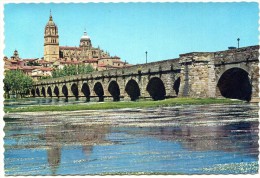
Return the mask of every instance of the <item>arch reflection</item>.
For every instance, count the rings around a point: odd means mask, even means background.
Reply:
[[[64,146],[82,146],[82,151],[86,156],[84,159],[88,160],[92,153],[93,147],[94,145],[107,144],[106,136],[110,131],[110,127],[107,125],[94,124],[90,125],[79,124],[81,125],[66,123],[67,124],[58,125],[46,128],[46,132],[42,139],[45,139],[47,148],[48,163],[53,176],[56,175],[58,169],[61,163],[62,151],[61,151]]]

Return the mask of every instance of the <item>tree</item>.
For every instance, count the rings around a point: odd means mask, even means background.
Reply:
[[[86,72],[84,73],[89,73],[94,71],[94,69],[89,63],[86,67]]]
[[[27,66],[40,66],[40,64],[34,61],[29,61],[28,63],[27,61]]]
[[[20,97],[18,96],[24,97],[28,92],[28,90],[30,90],[33,84],[33,82],[32,78],[26,75],[20,70],[10,70],[6,72],[4,80],[4,90],[6,94],[6,97],[9,97],[10,93],[16,95],[16,97]]]
[[[80,74],[84,74],[85,70],[85,66],[81,64],[81,65],[78,66],[78,73]]]
[[[79,64],[81,65],[71,65],[67,66],[66,64],[63,68],[64,69],[55,69],[52,73],[52,77],[54,78],[66,76],[81,74],[84,74],[89,73],[94,71],[94,67],[93,69],[92,65],[88,64],[87,66],[83,64]]]
[[[42,81],[44,79],[50,79],[52,77],[50,76],[43,76],[41,77]]]

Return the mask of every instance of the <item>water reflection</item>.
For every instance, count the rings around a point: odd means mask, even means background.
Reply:
[[[46,141],[46,145],[48,148],[48,162],[51,168],[53,176],[56,172],[60,164],[61,156],[61,150],[63,146],[68,145],[73,145],[82,146],[82,150],[85,154],[86,158],[85,159],[87,160],[89,156],[90,156],[94,145],[98,145],[109,144],[109,141],[106,140],[106,134],[108,134],[110,130],[109,126],[107,125],[93,124],[95,125],[84,125],[86,124],[79,125],[75,125],[64,123],[66,124],[49,127],[46,128],[46,132],[45,134],[40,136],[41,139]]]
[[[13,99],[5,100],[4,103],[4,107],[7,108],[13,108],[25,106],[42,105],[62,105],[79,103],[83,103],[87,102],[85,97],[81,97],[77,98],[73,97],[67,98],[69,97],[49,97],[43,98],[44,97],[40,98],[31,98],[17,99],[19,100]]]
[[[200,168],[214,166],[215,164],[249,162],[258,162],[258,130],[257,107],[247,106],[228,106],[222,107],[218,105],[212,107],[202,106],[193,106],[182,108],[171,107],[158,109],[122,110],[87,111],[66,112],[60,113],[56,112],[40,113],[36,115],[26,113],[22,114],[7,114],[5,121],[5,167],[7,175],[55,175],[60,174],[65,175],[70,174],[98,174],[104,172],[149,172],[154,171],[160,173],[204,173]],[[7,119],[12,116],[20,116],[20,119]],[[228,114],[222,111],[229,110]],[[24,161],[25,158],[32,161]],[[36,150],[41,150],[36,154]],[[40,157],[37,161],[36,157]]]
[[[51,169],[52,175],[56,175],[55,174],[60,164],[61,152],[61,147],[59,146],[53,146],[53,147],[47,150],[48,156],[48,162]]]
[[[220,126],[217,125],[213,126],[189,126],[185,125],[177,127],[141,128],[138,130],[138,134],[155,137],[162,140],[172,141],[181,143],[183,148],[195,151],[208,151],[213,150],[229,152],[239,152],[240,154],[249,155],[258,158],[258,122],[239,122]],[[135,131],[129,129],[128,133],[135,134]]]

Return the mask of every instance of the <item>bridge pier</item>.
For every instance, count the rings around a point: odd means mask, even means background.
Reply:
[[[214,67],[212,62],[213,54],[209,53],[188,53],[190,54],[181,55],[180,58],[181,71],[180,76],[180,80],[182,81],[180,85],[180,96],[187,97],[192,97],[196,98],[203,97],[215,97],[215,76]]]

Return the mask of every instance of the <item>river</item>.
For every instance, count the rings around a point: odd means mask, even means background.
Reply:
[[[5,115],[4,159],[6,175],[92,175],[115,174],[220,174],[258,174],[258,105],[246,103],[244,104],[224,104],[198,105],[166,107],[151,109],[130,109],[87,111],[61,112],[17,113],[9,113]],[[55,101],[46,99],[27,100],[15,101],[10,100],[5,102],[5,107],[20,107],[26,105],[36,105],[43,103],[55,104]]]

